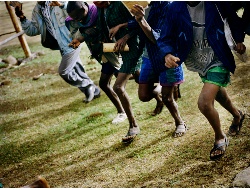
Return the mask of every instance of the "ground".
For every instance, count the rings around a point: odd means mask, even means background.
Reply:
[[[82,104],[83,95],[75,88],[67,84],[58,76],[57,71],[60,58],[59,52],[52,52],[41,47],[39,37],[26,38],[32,51],[44,51],[46,54],[24,65],[7,71],[0,74],[0,82],[7,80],[11,82],[7,85],[0,86],[0,176],[3,180],[4,187],[19,187],[29,184],[39,175],[44,176],[52,187],[168,187],[230,187],[233,179],[239,172],[249,166],[250,156],[250,132],[249,111],[250,81],[249,62],[243,63],[236,58],[237,69],[232,78],[232,84],[226,89],[236,106],[247,114],[241,133],[238,137],[230,138],[230,143],[225,156],[220,162],[213,162],[209,160],[209,153],[213,144],[213,134],[211,128],[197,108],[197,98],[202,85],[197,74],[185,70],[185,83],[181,85],[182,98],[178,102],[181,113],[189,128],[187,134],[182,138],[173,138],[172,133],[174,129],[173,121],[165,107],[161,115],[153,117],[148,113],[153,110],[156,102],[140,103],[137,94],[137,86],[133,81],[129,81],[127,87],[136,118],[141,128],[141,134],[131,145],[125,146],[121,143],[121,139],[127,132],[128,122],[113,126],[111,122],[117,112],[102,91],[101,97],[88,104]],[[20,49],[18,41],[13,41],[0,50],[0,58],[5,58],[11,54],[17,57],[22,57],[24,53]],[[1,24],[1,34],[12,29],[5,7],[4,2],[0,2],[0,19],[6,24]],[[232,119],[229,113],[216,104],[222,122],[223,130],[227,131]],[[100,64],[86,65],[87,72],[97,85],[98,84]],[[25,2],[24,9],[27,14],[26,7],[32,10],[33,2]],[[86,63],[86,48],[81,52],[82,60]],[[249,56],[250,41],[248,36],[245,42]],[[44,73],[39,80],[33,81],[32,77]]]

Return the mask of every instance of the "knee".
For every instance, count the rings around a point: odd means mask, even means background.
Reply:
[[[167,107],[169,107],[169,106],[174,104],[175,103],[172,95],[163,95],[162,98],[162,100]]]
[[[123,87],[119,85],[115,85],[113,88],[113,89],[117,95],[119,95],[123,94],[125,90],[124,87]]]
[[[139,94],[139,99],[143,102],[149,102],[152,98],[145,94]]]
[[[67,74],[66,74],[65,70],[59,67],[58,69],[58,73],[63,79],[67,78]]]
[[[104,81],[100,80],[99,83],[99,87],[104,91],[108,89],[109,88],[111,87],[106,83]]]
[[[201,113],[204,113],[209,110],[210,106],[208,102],[204,101],[199,99],[198,102],[198,107]]]

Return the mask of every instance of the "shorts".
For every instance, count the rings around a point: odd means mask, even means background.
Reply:
[[[101,72],[104,74],[111,75],[115,73],[118,73],[120,71],[118,70],[109,62],[105,63],[103,63],[102,66]]]
[[[159,82],[159,75],[154,72],[152,66],[151,61],[147,58],[143,57],[142,59],[141,72],[140,70],[139,84],[157,83]]]
[[[140,77],[139,82],[141,84],[156,83],[160,82],[161,86],[174,86],[178,84],[180,84],[184,82],[184,75],[182,65],[178,66],[177,68],[173,68],[165,70],[165,71],[160,73],[160,74],[155,73],[153,70],[151,62],[148,58],[143,57],[143,63],[141,67]]]
[[[202,76],[200,75],[201,78],[203,83],[209,83],[214,84],[221,87],[227,87],[230,82],[230,72],[225,68],[220,66],[216,66],[208,70],[208,71],[205,76]]]
[[[165,71],[160,73],[160,85],[163,86],[174,86],[180,84],[184,82],[184,74],[182,64],[180,65],[179,66],[175,68],[171,68],[166,70]]]
[[[123,63],[119,71],[120,73],[133,74],[138,70],[140,70],[141,65],[142,61],[141,56],[139,59],[137,58],[130,59],[125,61],[123,59]]]

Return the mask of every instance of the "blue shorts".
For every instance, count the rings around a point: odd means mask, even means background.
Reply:
[[[157,83],[159,82],[159,75],[158,75],[154,72],[152,67],[151,62],[148,58],[143,57],[142,59],[141,72],[140,70],[139,84]]]
[[[172,86],[183,83],[184,81],[184,74],[183,70],[182,65],[181,65],[176,68],[167,69],[159,74],[158,74],[153,71],[151,61],[147,58],[143,57],[143,63],[141,67],[141,69],[139,81],[140,84],[157,83],[160,82],[161,86]]]
[[[104,74],[111,75],[115,73],[118,73],[120,71],[118,70],[109,62],[105,63],[103,63],[102,66],[101,72]]]

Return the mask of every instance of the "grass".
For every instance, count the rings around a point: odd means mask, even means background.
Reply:
[[[106,95],[102,91],[102,96],[88,104],[82,103],[84,96],[78,89],[69,85],[63,81],[57,73],[60,60],[60,53],[42,48],[40,44],[35,43],[30,45],[32,52],[44,51],[45,55],[31,61],[22,66],[8,70],[0,74],[0,82],[6,80],[11,82],[0,87],[0,174],[4,187],[19,187],[30,183],[39,175],[45,177],[51,186],[58,188],[63,187],[67,188],[76,187],[86,188],[91,187],[99,188],[112,187],[172,187],[176,188],[189,187],[207,187],[211,188],[230,187],[233,179],[237,173],[249,166],[250,157],[249,126],[249,116],[245,119],[242,131],[239,137],[230,138],[230,143],[225,156],[220,162],[209,161],[209,153],[212,147],[214,136],[211,128],[207,121],[197,108],[197,101],[202,85],[200,79],[196,73],[190,72],[185,69],[185,82],[181,87],[182,98],[178,100],[179,109],[189,128],[187,134],[181,138],[173,138],[174,123],[166,107],[160,115],[154,117],[149,114],[155,107],[155,102],[142,103],[138,98],[137,93],[138,85],[132,80],[128,82],[127,89],[137,121],[141,129],[141,133],[135,141],[128,146],[121,144],[121,138],[126,134],[128,127],[128,121],[118,125],[111,124],[112,119],[116,116],[116,110]],[[237,107],[249,114],[250,76],[248,63],[242,63],[237,60],[237,69],[232,78],[232,84],[227,89],[230,96]],[[86,67],[88,75],[98,84],[101,66],[97,63],[89,65],[88,52],[85,46],[81,52],[81,57]],[[0,50],[1,59],[10,54],[20,59],[24,56],[20,46],[12,46]],[[215,105],[219,112],[223,129],[226,132],[232,120],[231,116],[217,103]],[[39,80],[32,80],[33,76],[40,74],[45,73]],[[249,44],[249,38],[245,45]]]

